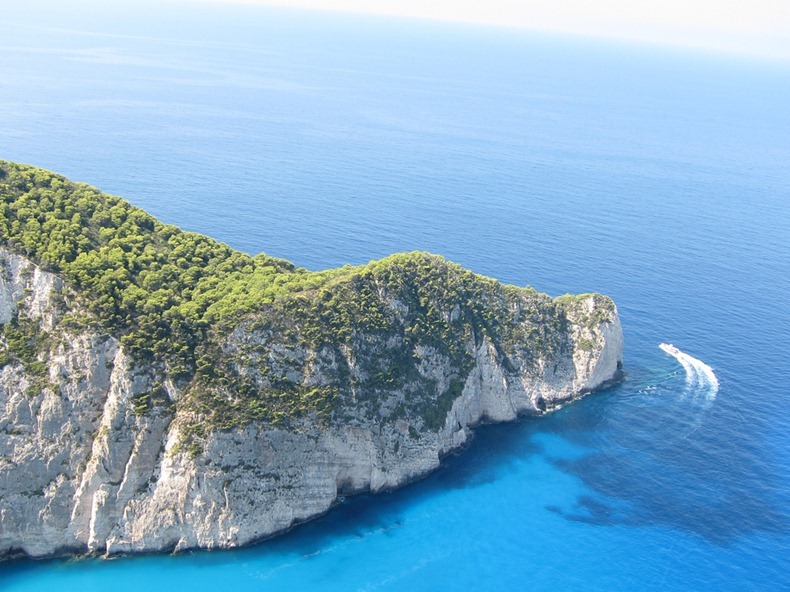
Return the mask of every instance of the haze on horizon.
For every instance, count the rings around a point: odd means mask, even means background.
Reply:
[[[387,15],[463,22],[657,43],[692,47],[790,60],[790,2],[786,0],[637,0],[340,0],[190,0],[205,2],[228,2]]]

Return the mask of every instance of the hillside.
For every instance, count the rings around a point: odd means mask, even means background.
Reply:
[[[441,456],[469,439],[469,427],[482,420],[504,421],[523,413],[541,413],[620,377],[622,337],[614,303],[600,294],[552,298],[531,289],[504,285],[425,252],[399,254],[361,266],[312,273],[266,255],[248,256],[210,238],[166,225],[123,200],[40,169],[0,161],[0,497],[3,501],[0,554],[48,555],[65,552],[119,552],[235,546],[275,533],[327,510],[339,494],[396,487],[435,468]]]

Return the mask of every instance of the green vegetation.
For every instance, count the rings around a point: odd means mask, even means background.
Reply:
[[[166,407],[170,405],[170,400],[164,387],[157,382],[149,391],[139,393],[132,397],[131,402],[133,411],[137,415],[144,415],[151,411],[154,407]]]
[[[304,289],[324,278],[294,268],[290,263],[262,255],[251,257],[204,236],[161,223],[140,209],[119,198],[107,195],[87,185],[71,183],[62,177],[31,167],[0,161],[0,234],[2,244],[29,257],[46,269],[62,275],[78,292],[90,296],[85,302],[87,308],[105,328],[122,337],[123,344],[142,359],[162,356],[171,364],[172,372],[189,374],[193,368],[190,351],[213,323],[231,323],[263,302],[271,301],[284,294]]]
[[[70,301],[63,322],[66,327],[96,326],[117,337],[137,361],[155,365],[184,392],[177,405],[196,420],[184,430],[191,447],[210,429],[229,429],[255,420],[282,424],[303,416],[326,423],[344,406],[344,393],[355,392],[355,402],[370,413],[382,413],[379,403],[394,391],[410,394],[396,413],[419,413],[428,429],[439,430],[473,363],[474,348],[487,339],[507,366],[510,362],[506,352],[515,348],[528,359],[564,347],[557,333],[565,324],[564,301],[554,302],[530,288],[516,288],[470,272],[435,255],[419,252],[396,255],[362,266],[313,273],[266,255],[249,256],[204,236],[164,224],[121,199],[37,168],[0,161],[0,245],[26,256],[65,279]],[[41,339],[21,318],[5,326],[0,341],[0,366],[13,360],[23,364],[30,374],[41,377],[46,368]],[[420,382],[421,352],[427,347],[450,361],[454,373],[443,393]],[[141,415],[171,404],[161,382],[132,400],[133,411]],[[318,367],[322,373],[319,383],[309,378]],[[310,359],[295,356],[297,351],[309,352]],[[237,330],[243,337],[229,338]]]
[[[609,298],[600,294],[585,293],[576,295],[572,294],[567,294],[560,296],[555,299],[555,303],[565,308],[572,307],[581,302],[587,301],[592,298],[594,305],[592,312],[586,319],[584,324],[587,328],[592,329],[597,327],[603,322],[607,322],[611,321],[615,308],[613,301]]]
[[[11,362],[18,362],[22,364],[30,375],[43,378],[47,373],[46,360],[39,359],[40,352],[45,352],[49,336],[38,328],[38,324],[26,319],[16,319],[0,326],[0,342],[3,346],[0,350],[0,368]]]

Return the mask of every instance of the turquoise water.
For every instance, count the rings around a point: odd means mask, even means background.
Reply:
[[[491,29],[235,7],[144,5],[116,18],[97,5],[46,12],[28,3],[6,9],[0,19],[0,157],[46,167],[128,198],[170,223],[212,235],[239,249],[284,257],[311,269],[368,261],[396,251],[420,249],[438,252],[480,273],[552,293],[604,291],[618,302],[626,339],[626,383],[585,399],[548,417],[481,429],[473,445],[427,479],[395,493],[351,498],[328,515],[278,538],[241,551],[120,559],[13,563],[0,566],[0,590],[138,590],[156,586],[197,590],[785,590],[790,588],[790,466],[787,347],[790,317],[790,65]],[[691,373],[657,346],[666,341],[711,367],[719,388],[700,370]]]

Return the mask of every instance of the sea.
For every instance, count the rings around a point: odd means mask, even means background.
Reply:
[[[0,16],[0,158],[37,165],[124,197],[168,223],[206,234],[248,253],[266,252],[312,270],[362,263],[400,251],[427,250],[509,284],[529,285],[552,295],[597,291],[610,295],[618,305],[625,338],[625,382],[541,417],[478,428],[474,441],[430,476],[397,492],[349,497],[328,514],[278,537],[240,550],[104,559],[25,560],[0,564],[0,591],[401,591],[790,591],[790,63],[782,60],[471,25],[200,2],[29,2],[5,2]]]

